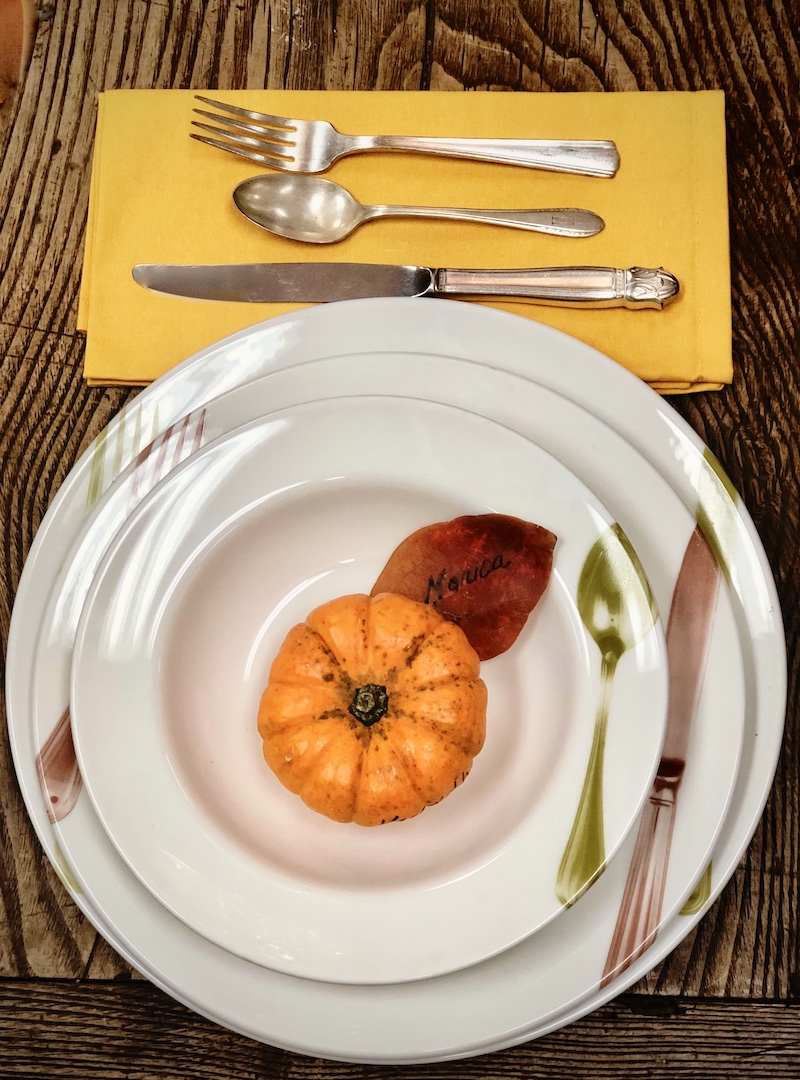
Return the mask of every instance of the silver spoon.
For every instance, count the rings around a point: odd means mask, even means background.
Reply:
[[[269,231],[285,237],[311,243],[331,243],[342,240],[367,220],[391,216],[415,216],[487,223],[564,236],[583,237],[594,235],[604,228],[604,221],[591,211],[579,209],[497,210],[413,206],[363,205],[340,185],[318,177],[303,175],[268,174],[253,177],[239,184],[233,192],[234,203],[244,216]]]

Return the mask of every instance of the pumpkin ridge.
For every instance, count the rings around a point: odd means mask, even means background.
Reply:
[[[330,737],[310,756],[303,754],[302,759],[298,759],[300,762],[300,768],[293,771],[293,779],[297,785],[293,789],[297,794],[301,791],[310,778],[313,778],[314,771],[319,760],[328,752],[332,737]]]
[[[308,765],[298,783],[295,792],[307,805],[313,806],[315,802],[316,787],[318,782],[315,776],[315,769],[320,758],[324,758],[329,748],[327,744],[319,748],[318,753],[307,763],[303,763]],[[351,820],[353,811],[357,802],[360,783],[364,768],[366,748],[362,741],[358,739],[359,744],[358,761],[354,768],[355,782],[352,787],[350,804],[346,816],[343,820]]]
[[[355,684],[355,680],[321,633],[317,628],[309,625],[309,629],[313,635],[317,638],[333,667],[340,672],[344,681],[348,682],[348,689],[352,689]]]
[[[408,782],[413,789],[426,804],[427,802],[426,795],[417,783],[415,778],[410,769],[405,752],[401,749],[393,748],[394,755],[401,765],[404,773]]]
[[[276,724],[273,710],[265,708],[266,691],[262,696],[259,708],[259,727],[271,732],[288,731],[298,726],[333,718],[342,718],[345,714],[345,707],[349,686],[337,686],[318,679],[310,679],[300,675],[296,677],[270,678],[270,688],[274,699],[275,693],[293,694],[299,686],[314,691],[324,690],[324,697],[316,702],[316,709],[312,707],[307,711],[302,711],[289,718],[281,715]],[[328,706],[318,711],[323,704]]]
[[[413,753],[410,757],[402,744],[394,749],[395,756],[401,758],[408,781],[425,801],[427,805],[434,805],[444,799],[447,794],[460,786],[471,771],[475,756],[473,747],[461,744],[457,739],[453,739],[450,732],[442,731],[438,724],[421,721],[407,714],[397,719],[405,718],[412,726],[425,726],[441,735],[445,743],[453,747],[466,761],[452,777],[452,787],[440,795],[438,799],[431,801],[424,789],[415,779]],[[425,777],[425,770],[417,770],[421,775]]]
[[[423,726],[440,734],[446,742],[459,751],[471,757],[477,756],[474,751],[472,742],[463,737],[459,738],[459,732],[441,723],[435,719],[427,717],[420,717],[411,712],[397,708],[395,712],[398,719]]]
[[[309,616],[304,624],[318,642],[325,653],[331,666],[339,670],[352,687],[358,684],[360,676],[356,678],[352,673],[352,665],[359,662],[357,642],[353,641],[344,642],[344,647],[341,651],[335,643],[333,636],[335,632],[330,623],[323,621],[321,628],[312,621],[314,617],[323,611],[330,615],[330,610],[338,602],[334,600],[320,606]],[[369,614],[369,607],[367,607],[361,630],[364,635],[365,645]],[[362,594],[356,594],[345,599],[357,600],[369,598]]]
[[[335,675],[328,678],[296,672],[290,677],[269,678],[272,685],[287,688],[299,687],[311,689],[317,689],[321,686],[334,690],[336,681]],[[348,677],[342,672],[341,682],[347,683]],[[350,688],[346,684],[343,688],[345,694]]]
[[[428,800],[425,793],[416,781],[415,777],[412,773],[407,754],[402,747],[393,748],[395,757],[399,760],[402,765],[405,775],[410,785],[424,801],[428,804]]]
[[[406,780],[420,798],[424,800],[424,794],[415,781],[410,772],[408,764],[405,756],[399,748],[392,746],[391,749],[392,758],[401,769]],[[366,754],[365,752],[361,765],[361,776],[366,766]]]
[[[386,677],[391,676],[397,677],[401,672],[411,666],[416,659],[421,649],[430,636],[437,631],[438,626],[434,624],[416,634],[411,640],[410,649],[403,659],[403,668],[393,667],[386,673]],[[372,660],[372,618],[374,611],[372,603],[367,607],[366,628],[366,634],[367,640],[370,644],[369,653]],[[389,596],[394,594],[386,594],[372,595],[372,600],[380,602],[382,595]],[[432,605],[424,605],[432,610],[437,617],[442,618]]]
[[[326,712],[315,715],[302,715],[289,722],[283,723],[275,727],[264,727],[272,734],[277,734],[283,732],[289,732],[298,727],[302,727],[312,724],[317,724],[330,719],[344,719],[345,713],[341,710],[327,710]]]
[[[435,628],[433,627],[417,635],[415,639],[412,639],[412,648],[405,660],[406,667],[411,667],[418,656],[425,643],[431,636]]]
[[[409,687],[402,687],[395,692],[402,694],[415,693],[436,689],[441,686],[454,685],[468,687],[472,685],[477,680],[468,676],[461,676],[443,675],[428,679]]]
[[[440,616],[441,621],[437,626],[433,626],[420,637],[419,643],[407,661],[405,667],[406,672],[420,659],[420,654],[432,639],[431,648],[435,649],[440,648],[444,644],[448,649],[453,643],[441,640],[443,633],[451,636],[451,629],[456,630],[458,634],[463,635],[463,631],[453,620],[445,616]],[[474,675],[469,677],[478,678],[479,662],[478,660]],[[474,653],[477,661],[477,655],[470,644],[470,651]],[[430,604],[431,610],[436,611],[434,606]],[[457,678],[460,676],[452,676]]]
[[[341,694],[343,702],[352,691],[352,684],[348,677],[344,676],[337,682],[335,676],[329,680],[316,678],[299,673],[291,678],[276,678],[270,677],[270,684],[274,687],[279,687],[287,691],[293,691],[298,687],[310,690],[316,690],[323,688],[332,695]]]

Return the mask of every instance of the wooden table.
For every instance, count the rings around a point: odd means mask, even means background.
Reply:
[[[2,524],[0,623],[5,656],[10,614],[22,566],[44,512],[77,456],[135,391],[87,388],[82,379],[83,339],[75,330],[97,92],[112,87],[226,87],[568,91],[622,91],[723,88],[727,95],[735,379],[730,389],[671,400],[725,464],[761,532],[777,581],[786,620],[790,674],[787,731],[772,796],[749,851],[716,905],[673,955],[623,997],[566,1029],[524,1046],[456,1064],[382,1070],[384,1075],[666,1078],[800,1077],[800,954],[798,948],[800,813],[797,688],[800,573],[797,476],[800,469],[799,229],[800,15],[796,2],[617,0],[425,0],[209,1],[64,0],[43,6],[27,80],[0,110],[0,268],[0,520]],[[46,860],[25,814],[5,736],[0,742],[0,1076],[187,1080],[267,1077],[369,1077],[379,1070],[305,1059],[228,1033],[175,1003],[132,971],[84,920]]]

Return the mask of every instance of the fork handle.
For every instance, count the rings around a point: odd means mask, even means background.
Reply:
[[[613,177],[618,170],[620,159],[615,143],[611,141],[572,140],[566,141],[544,140],[451,138],[403,136],[347,136],[344,153],[372,150],[388,151],[397,150],[515,165],[552,171],[599,177]]]

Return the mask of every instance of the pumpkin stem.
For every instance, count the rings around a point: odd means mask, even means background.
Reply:
[[[388,696],[385,686],[367,684],[356,690],[348,710],[351,714],[365,726],[369,727],[378,722],[388,711]]]

